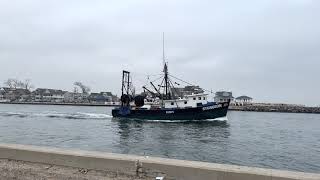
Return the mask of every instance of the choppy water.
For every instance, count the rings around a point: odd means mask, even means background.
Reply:
[[[308,114],[268,113],[242,112],[229,112],[228,117],[215,121],[211,120],[199,123],[189,122],[169,123],[165,122],[121,121],[111,118],[111,108],[101,107],[46,106],[34,105],[6,105],[0,104],[0,142],[38,145],[101,151],[130,154],[164,157],[241,165],[312,172],[320,173],[320,115]]]

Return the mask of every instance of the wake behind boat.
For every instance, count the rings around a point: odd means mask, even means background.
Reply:
[[[139,119],[152,120],[194,120],[199,120],[214,119],[226,116],[230,101],[224,102],[210,102],[208,99],[208,94],[205,94],[200,87],[199,93],[183,94],[179,93],[179,88],[173,87],[176,85],[181,85],[171,79],[179,80],[186,83],[186,82],[168,73],[168,65],[165,61],[164,54],[163,52],[163,61],[164,67],[162,76],[155,80],[161,80],[157,87],[155,81],[151,81],[150,84],[153,91],[149,88],[143,85],[144,92],[138,95],[135,95],[135,91],[133,87],[130,72],[126,71],[123,71],[122,76],[122,85],[121,106],[112,110],[112,116],[115,117]]]

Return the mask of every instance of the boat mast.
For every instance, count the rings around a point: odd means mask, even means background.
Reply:
[[[163,72],[164,72],[165,88],[165,99],[170,99],[169,88],[168,70],[168,68],[167,64],[165,60],[165,51],[164,46],[165,46],[164,31],[163,34],[163,63],[164,67]]]

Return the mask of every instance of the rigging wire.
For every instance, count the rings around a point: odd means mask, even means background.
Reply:
[[[163,76],[162,74],[160,77],[150,82],[154,82],[164,77]]]
[[[175,91],[176,91],[175,87],[174,87],[172,82],[169,78],[169,84],[170,82],[172,86],[174,90]],[[176,104],[177,108],[179,108],[178,104],[176,99],[174,99],[174,100]],[[178,94],[178,93],[177,92],[177,94]],[[172,93],[172,95],[173,95],[173,94]]]
[[[164,78],[163,78],[159,86],[158,90],[160,93],[160,90],[164,81]]]
[[[159,76],[163,75],[161,74],[148,74],[136,72],[131,72],[132,76],[134,76],[137,81],[145,86],[146,85],[150,82],[149,79],[150,81],[150,77]],[[159,77],[158,79],[160,79]],[[146,77],[148,78],[145,78]]]
[[[135,76],[142,76],[146,77],[150,76],[148,77],[153,76],[158,76],[163,74],[149,74],[138,72],[130,72]]]
[[[195,85],[188,82],[174,76],[169,74],[169,76],[170,76],[176,79],[189,85],[193,86]]]
[[[149,82],[143,85],[145,86],[147,85],[151,82],[152,82],[152,83],[156,81],[158,81],[158,80],[163,78],[163,76],[161,76],[153,80],[152,81],[147,81]]]
[[[174,76],[169,74],[169,76],[174,78],[189,85],[192,86],[196,86],[193,84],[188,82]],[[200,87],[200,89],[201,89],[207,92],[212,93],[213,93],[212,90],[208,90]]]
[[[147,86],[145,85],[149,84],[150,80],[150,77],[148,77],[145,79],[144,79],[140,77],[135,76],[135,78],[134,79],[140,83],[144,85],[142,86]],[[162,78],[162,76],[159,77],[151,81],[152,82],[153,82]],[[159,74],[157,75],[155,76],[157,76],[161,75]]]

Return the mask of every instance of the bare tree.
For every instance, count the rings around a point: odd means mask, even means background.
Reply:
[[[8,78],[10,79],[8,79],[3,83],[10,88],[15,89],[19,87],[21,85],[18,79]]]
[[[12,89],[15,89],[20,88],[30,90],[34,87],[31,83],[31,80],[29,79],[27,79],[23,81],[21,81],[17,79],[10,78],[8,79],[3,83],[7,86]]]
[[[10,88],[14,89],[21,88],[29,90],[33,88],[33,84],[32,86],[31,81],[30,79],[26,79],[24,82],[17,79],[11,78],[10,78],[3,83]]]
[[[14,88],[13,86],[13,88],[16,89],[20,87],[21,87],[22,83],[17,79],[12,79],[13,83]]]
[[[10,88],[14,88],[14,84],[13,79],[7,79],[4,83],[4,85],[8,86]]]
[[[76,87],[75,86],[73,92],[76,93],[78,93],[78,88]]]
[[[80,82],[75,82],[74,85],[79,87],[82,91],[82,93],[87,94],[89,94],[90,90],[91,91],[90,87],[89,87],[85,85]]]
[[[34,88],[35,87],[31,84],[31,80],[29,79],[25,79],[25,81],[23,82],[21,82],[21,88],[23,88],[27,90],[30,90]]]
[[[22,81],[18,80],[17,82],[16,80],[16,87],[19,88],[24,88],[25,85],[24,84]]]

